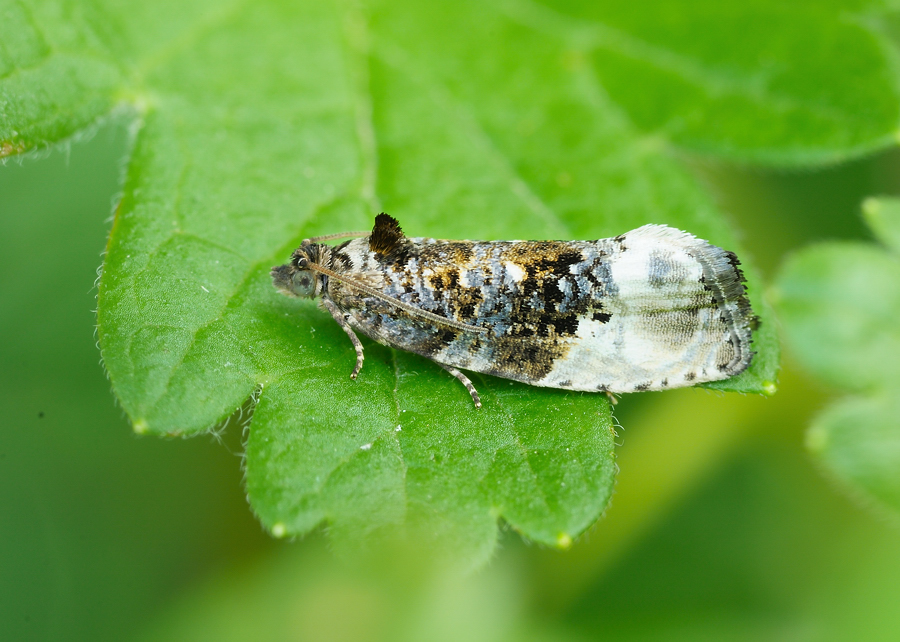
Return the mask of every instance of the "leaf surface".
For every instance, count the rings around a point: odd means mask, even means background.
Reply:
[[[513,2],[514,12],[539,29],[562,30],[588,51],[594,72],[610,98],[623,108],[638,127],[692,151],[717,154],[738,161],[752,160],[786,165],[838,160],[895,142],[898,123],[896,73],[886,54],[890,45],[881,32],[877,3],[840,0],[789,2],[739,2],[660,0],[648,3],[599,3],[580,0],[548,0],[540,4]]]

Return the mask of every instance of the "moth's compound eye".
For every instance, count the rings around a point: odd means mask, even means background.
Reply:
[[[310,271],[298,271],[292,276],[293,286],[293,291],[297,296],[311,298],[315,295],[315,277]]]
[[[301,269],[304,269],[308,267],[308,263],[309,263],[308,259],[304,257],[302,257],[297,259],[297,267]]]

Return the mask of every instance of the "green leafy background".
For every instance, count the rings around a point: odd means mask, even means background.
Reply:
[[[748,393],[772,393],[779,361],[774,320],[763,301],[761,273],[771,275],[787,250],[824,237],[867,238],[856,212],[862,195],[896,190],[894,154],[851,160],[895,145],[899,106],[893,12],[876,3],[649,3],[632,6],[578,2],[382,3],[14,2],[0,1],[0,155],[22,158],[56,147],[67,151],[0,171],[2,260],[4,409],[0,470],[13,499],[0,520],[4,540],[2,613],[16,639],[248,639],[591,639],[595,636],[756,639],[792,631],[811,637],[896,629],[897,533],[825,486],[796,446],[823,392],[788,368],[773,399],[690,390],[623,398],[613,420],[606,400],[476,377],[486,407],[476,413],[464,389],[431,363],[369,343],[363,376],[351,383],[352,350],[340,330],[314,305],[277,296],[266,273],[307,235],[367,227],[380,209],[396,215],[410,234],[462,238],[597,238],[649,222],[666,222],[737,251],[747,265],[751,296],[763,319],[754,366],[739,378],[710,387]],[[807,437],[829,468],[886,505],[896,504],[896,479],[882,456],[897,416],[878,405],[863,441],[827,428],[843,421],[826,410]],[[115,410],[93,348],[90,290],[111,197],[119,189],[99,290],[98,332],[103,359],[123,414]],[[241,452],[251,506],[266,528],[279,535],[301,535],[327,523],[327,532],[285,549],[258,532],[241,498]],[[127,422],[139,433],[187,435],[214,431],[223,445],[127,439]],[[335,567],[329,548],[371,551],[366,565]],[[608,518],[578,540],[609,504],[616,465],[622,470]],[[552,549],[525,546],[506,526]],[[477,575],[459,576],[493,556],[496,562]],[[253,411],[245,445],[238,428]],[[864,548],[854,565],[837,563]],[[848,599],[846,584],[866,587]],[[100,132],[88,146],[71,144]]]
[[[870,199],[864,202],[863,212],[880,245],[858,241],[834,241],[809,247],[791,257],[780,276],[774,292],[790,343],[803,365],[842,392],[857,393],[827,406],[815,420],[807,436],[807,445],[836,476],[893,512],[894,517],[900,517],[900,364],[900,199]]]

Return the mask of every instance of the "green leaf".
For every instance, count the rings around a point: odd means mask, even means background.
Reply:
[[[262,519],[277,533],[305,533],[326,518],[333,523],[331,534],[338,546],[356,545],[358,540],[393,536],[400,526],[411,541],[439,539],[445,556],[456,554],[484,561],[493,548],[498,515],[531,538],[554,546],[566,546],[594,521],[607,504],[614,475],[613,454],[614,436],[608,404],[594,395],[566,395],[498,381],[489,386],[476,378],[476,385],[491,390],[490,403],[477,413],[466,391],[447,376],[429,376],[421,371],[434,368],[416,357],[371,346],[369,359],[376,362],[375,374],[359,385],[327,369],[311,367],[284,377],[267,389],[256,408],[248,450],[248,491]],[[341,403],[350,406],[336,413]]]
[[[788,260],[778,277],[773,296],[782,320],[787,343],[795,356],[812,373],[833,386],[863,394],[840,400],[824,410],[809,429],[807,442],[810,449],[837,476],[880,502],[900,512],[900,404],[900,259],[892,242],[896,237],[898,203],[892,199],[869,199],[864,204],[865,218],[894,252],[872,244],[860,242],[838,242],[822,243],[802,250]]]
[[[103,358],[120,401],[139,432],[188,435],[207,431],[257,397],[246,457],[249,500],[266,525],[281,535],[303,534],[326,520],[339,546],[397,531],[436,540],[472,560],[483,559],[494,544],[498,517],[540,542],[566,544],[601,514],[613,487],[612,420],[604,397],[537,389],[488,377],[475,378],[486,407],[476,412],[463,387],[426,360],[365,344],[368,357],[359,381],[348,381],[354,353],[341,329],[311,303],[287,300],[272,289],[267,272],[307,236],[367,227],[380,209],[398,217],[408,234],[455,238],[594,238],[613,236],[651,221],[680,227],[744,256],[721,212],[670,151],[672,144],[743,160],[797,162],[838,158],[888,144],[897,121],[896,83],[878,33],[856,18],[867,9],[863,3],[840,12],[759,1],[746,6],[746,26],[733,11],[708,4],[608,6],[599,14],[594,4],[372,2],[366,5],[312,2],[210,3],[184,0],[143,5],[0,3],[0,139],[4,155],[63,140],[123,106],[135,111],[135,136],[100,282],[98,318]],[[756,393],[773,391],[779,358],[772,317],[762,300],[760,280],[748,266],[751,302],[762,318],[753,366],[741,376],[708,387]]]
[[[880,248],[868,243],[856,242],[831,242],[816,245],[797,253],[788,260],[783,268],[775,290],[776,303],[784,326],[785,337],[793,352],[803,365],[833,386],[854,391],[863,391],[881,388],[888,382],[900,382],[900,340],[900,262]]]
[[[862,208],[864,219],[878,240],[894,252],[900,254],[900,199],[894,198],[870,198],[863,202]]]
[[[840,479],[859,491],[862,496],[879,504],[900,512],[900,394],[896,388],[874,396],[845,398],[830,405],[814,420],[807,434],[807,447]]]
[[[526,2],[510,3],[535,27],[566,34],[589,52],[597,78],[610,98],[624,109],[637,126],[693,151],[716,154],[740,161],[752,160],[780,164],[802,164],[838,160],[897,142],[897,75],[888,55],[889,41],[876,30],[875,10],[880,6],[874,2],[835,0],[781,3],[762,0],[739,2],[660,0],[650,3],[602,3],[579,0],[547,1],[539,5]]]
[[[0,125],[0,158],[66,138],[83,129],[111,111],[115,103],[114,94],[124,83],[123,71],[107,46],[97,39],[92,24],[102,19],[102,15],[89,16],[91,11],[65,10],[47,5],[6,1],[0,2]]]

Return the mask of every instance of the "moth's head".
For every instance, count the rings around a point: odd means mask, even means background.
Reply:
[[[305,298],[315,298],[320,292],[320,279],[318,273],[308,268],[309,262],[315,262],[318,258],[318,248],[314,246],[302,246],[293,253],[290,263],[273,267],[270,273],[273,280],[273,285],[278,291],[287,296]]]

